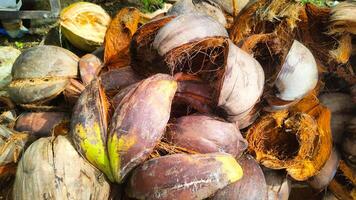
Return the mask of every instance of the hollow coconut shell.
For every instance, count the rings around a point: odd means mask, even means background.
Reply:
[[[110,191],[110,186],[101,172],[91,165],[79,155],[67,137],[63,136],[59,136],[55,138],[42,138],[33,143],[26,151],[19,163],[13,191],[13,199],[68,199],[108,199]]]
[[[256,161],[252,156],[246,154],[242,156],[238,159],[238,162],[241,166],[244,174],[241,180],[238,181],[227,186],[215,193],[211,200],[231,200],[235,199],[242,200],[249,200],[254,199],[263,200],[267,200],[267,187],[265,178],[262,169]]]
[[[249,151],[256,155],[256,160],[266,167],[273,169],[286,169],[289,175],[296,180],[303,181],[319,173],[329,158],[332,148],[332,140],[330,126],[330,121],[331,115],[329,110],[325,107],[321,105],[315,95],[310,94],[288,111],[286,110],[268,114],[264,116],[247,131],[247,140],[249,144]]]
[[[12,78],[11,74],[12,66],[16,59],[21,53],[20,51],[12,47],[0,47],[0,90],[3,90],[5,86],[6,86],[11,83]]]
[[[64,36],[69,40],[71,44],[80,49],[87,52],[92,52],[103,43],[106,31],[111,19],[105,10],[99,6],[95,4],[87,2],[77,2],[63,9],[60,14],[60,23]]]
[[[177,88],[177,83],[171,76],[163,74],[157,74],[142,81],[122,99],[119,105],[116,109],[112,118],[107,146],[110,160],[110,165],[116,182],[121,183],[125,178],[129,172],[137,166],[145,161],[158,143],[165,132],[165,128],[169,119],[172,101]]]
[[[59,47],[43,45],[43,46],[32,47],[26,50],[18,57],[13,65],[12,72],[13,80],[8,87],[8,92],[11,98],[15,103],[22,104],[32,103],[45,100],[56,96],[64,90],[69,83],[69,79],[74,78],[77,76],[79,58],[74,54],[67,50]]]
[[[237,162],[234,157],[228,154],[220,153],[215,153],[211,154],[195,154],[197,155],[179,154],[171,155],[155,158],[145,162],[144,164],[134,170],[130,179],[126,190],[129,197],[137,199],[157,200],[160,199],[174,199],[197,200],[206,198],[212,195],[218,190],[223,188],[229,184],[233,183],[242,178],[243,172],[241,167]]]
[[[210,153],[221,152],[228,153],[234,156],[239,157],[247,147],[247,142],[242,136],[238,128],[235,124],[226,122],[223,120],[215,117],[202,115],[192,115],[178,118],[175,123],[168,126],[168,130],[166,134],[167,141],[174,145],[190,150],[200,153]]]

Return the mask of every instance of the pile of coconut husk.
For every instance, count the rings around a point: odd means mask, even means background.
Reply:
[[[58,31],[77,50],[47,44],[29,48],[20,53],[14,48],[0,47],[0,67],[6,69],[0,73],[0,199],[161,199],[196,200],[200,199],[229,200],[243,199],[247,200],[322,199],[356,199],[355,179],[356,167],[356,119],[355,113],[356,91],[354,70],[356,66],[356,3],[348,1],[322,5],[286,0],[270,0],[250,1],[180,0],[168,8],[148,14],[131,7],[121,8],[112,19],[99,5],[82,2],[73,4],[61,10]]]

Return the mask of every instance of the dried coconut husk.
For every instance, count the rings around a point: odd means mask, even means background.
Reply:
[[[287,110],[279,111],[274,113],[266,114],[247,131],[247,140],[249,144],[249,150],[256,156],[256,160],[266,167],[274,169],[286,169],[289,175],[296,180],[303,181],[317,174],[325,164],[331,152],[332,142],[330,127],[330,111],[325,107],[319,104],[318,100],[312,93],[302,100],[288,111]]]
[[[108,199],[110,191],[110,186],[104,175],[97,169],[80,156],[72,144],[69,138],[62,136],[58,136],[54,138],[42,138],[31,144],[20,160],[16,176],[13,194],[14,199],[100,199]]]
[[[337,172],[334,178],[329,185],[328,188],[334,195],[340,199],[347,200],[354,200],[356,197],[356,187],[355,189],[356,181],[356,171],[349,167],[347,165],[342,159],[339,164],[339,167]]]
[[[111,22],[106,32],[104,43],[104,62],[107,68],[111,69],[114,68],[118,68],[127,66],[130,64],[129,47],[131,39],[133,35],[136,31],[139,25],[140,19],[140,11],[135,8],[123,8],[117,13],[115,17]]]
[[[331,23],[329,27],[329,34],[336,34],[349,33],[356,34],[356,3],[351,1],[349,2],[341,2],[331,9],[331,13],[332,13],[330,21],[331,21]]]

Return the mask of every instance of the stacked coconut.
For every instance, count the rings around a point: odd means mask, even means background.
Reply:
[[[122,8],[112,20],[100,7],[87,3],[73,4],[61,12],[61,26],[64,34],[75,47],[87,51],[97,50],[80,57],[61,47],[47,45],[30,48],[8,60],[13,63],[10,76],[5,80],[1,102],[6,110],[0,117],[0,174],[1,196],[18,199],[253,199],[316,198],[328,186],[337,198],[348,199],[355,197],[354,180],[355,161],[354,156],[355,134],[352,97],[345,93],[351,85],[346,72],[338,78],[346,79],[345,89],[334,93],[326,93],[323,86],[328,84],[324,66],[326,61],[330,64],[329,75],[333,65],[340,64],[340,55],[330,48],[329,61],[316,46],[319,39],[307,32],[302,36],[298,32],[314,27],[321,34],[325,33],[312,25],[311,20],[324,25],[329,22],[326,16],[338,12],[319,8],[286,0],[284,10],[278,1],[260,1],[248,4],[244,1],[198,1],[180,0],[164,15],[160,14],[146,23],[147,17],[134,8]],[[353,37],[352,32],[343,30],[337,37],[342,41]],[[334,36],[322,35],[327,47],[332,46]],[[330,27],[343,23],[334,20]],[[310,197],[299,196],[309,192]]]

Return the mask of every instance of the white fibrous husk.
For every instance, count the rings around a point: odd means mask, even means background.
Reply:
[[[314,89],[318,81],[318,71],[315,59],[311,51],[307,48],[301,43],[295,40],[292,45],[288,53],[284,63],[279,73],[275,82],[275,85],[278,91],[276,95],[279,99],[286,101],[292,101],[300,99],[309,92]]]
[[[79,199],[83,200],[96,199],[108,199],[110,190],[110,186],[102,173],[91,165],[79,155],[68,138],[64,136],[59,136],[55,138],[42,138],[33,143],[26,151],[20,161],[18,167],[13,192],[13,196],[15,200],[26,199]]]
[[[0,47],[0,90],[3,90],[5,86],[6,86],[11,82],[12,78],[11,74],[12,66],[16,59],[21,53],[20,51],[12,47]]]
[[[111,19],[107,12],[102,8],[95,4],[87,2],[77,2],[65,8],[61,11],[60,18],[60,23],[64,36],[76,47],[84,51],[88,51],[89,52],[93,51],[103,43],[106,31]]]
[[[22,133],[14,131],[2,125],[0,125],[0,166],[4,166],[8,164],[12,164],[17,163],[21,155],[25,148],[26,144],[30,138],[29,134],[25,133]]]
[[[181,15],[175,18],[168,23],[159,30],[153,42],[153,47],[158,50],[159,55],[163,56],[164,55],[171,50],[175,48],[191,42],[197,41],[204,38],[213,37],[228,37],[228,34],[226,30],[220,23],[216,21],[212,18],[206,15],[196,14],[184,14],[186,15]]]
[[[167,14],[170,15],[176,15],[176,16],[184,14],[194,13],[198,13],[205,14],[210,16],[225,26],[227,22],[223,12],[222,11],[217,5],[204,1],[185,0],[181,0],[176,3],[168,10]]]
[[[220,93],[219,97],[218,106],[222,107],[227,113],[229,115],[230,121],[235,121],[239,122],[245,117],[247,116],[262,95],[265,77],[264,76],[264,72],[260,64],[250,55],[239,48],[235,45],[229,39],[229,49],[227,58],[226,65],[225,73],[223,79]],[[251,124],[241,124],[240,122],[239,126],[240,128],[244,128]]]

